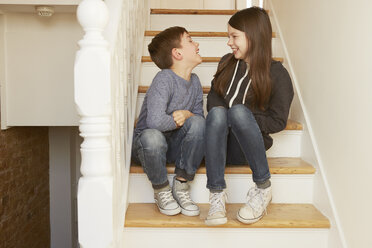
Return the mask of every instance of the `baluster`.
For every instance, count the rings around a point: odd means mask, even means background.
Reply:
[[[107,41],[103,38],[103,31],[108,21],[108,11],[105,3],[101,0],[83,0],[79,5],[77,12],[78,19],[85,32],[85,36],[79,43],[80,49],[77,53],[75,63],[75,101],[80,118],[80,134],[84,139],[81,148],[81,170],[82,176],[79,180],[78,193],[78,221],[80,246],[86,248],[95,248],[112,247],[113,243],[113,191],[111,129],[111,111],[110,54]]]

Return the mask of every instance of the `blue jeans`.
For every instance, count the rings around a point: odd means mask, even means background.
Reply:
[[[136,163],[141,164],[151,183],[154,189],[163,188],[169,184],[167,176],[166,163],[175,163],[175,173],[177,177],[182,177],[189,181],[193,180],[196,172],[204,156],[204,147],[205,119],[200,116],[192,116],[185,121],[184,125],[180,128],[172,131],[162,132],[156,129],[146,129],[139,134],[133,139],[132,154],[132,158]]]
[[[263,138],[261,132],[252,112],[246,106],[239,104],[228,109],[221,107],[215,107],[210,110],[207,116],[206,123],[206,135],[205,160],[207,172],[207,187],[211,190],[221,190],[227,187],[224,178],[226,161],[229,164],[249,164],[253,173],[253,181],[257,183],[262,183],[269,179],[270,175]]]

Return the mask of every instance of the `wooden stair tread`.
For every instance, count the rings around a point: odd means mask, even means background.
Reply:
[[[221,57],[202,57],[202,62],[206,63],[210,63],[214,62],[216,63],[220,61]],[[152,60],[150,56],[142,56],[141,62],[152,62]],[[284,59],[280,57],[273,57],[273,60],[278,61],[282,63],[283,63]]]
[[[228,36],[227,32],[213,32],[193,31],[189,31],[190,36],[193,37],[226,37]],[[145,31],[145,36],[154,36],[161,32],[162,31]],[[272,35],[273,38],[275,38],[277,33],[273,32]]]
[[[157,9],[153,8],[155,9],[151,9],[151,14],[171,14],[190,15],[231,15],[235,14],[238,10],[226,10],[220,9],[222,10],[214,9]],[[268,12],[270,11],[266,10],[267,13],[270,13]]]
[[[259,221],[253,224],[248,225],[240,223],[236,218],[236,213],[243,204],[227,204],[226,206],[228,222],[224,225],[216,226],[219,228],[330,228],[330,221],[311,204],[270,204],[267,209],[267,214]],[[204,222],[209,209],[209,204],[198,204],[200,208],[201,212],[200,216],[188,217],[181,214],[174,216],[167,216],[160,213],[156,205],[152,203],[131,203],[127,209],[124,227],[141,227],[164,228],[217,228],[206,226]]]
[[[306,162],[299,158],[268,158],[269,168],[271,174],[315,174],[315,168]],[[251,168],[247,165],[227,165],[225,169],[225,174],[252,174]],[[132,163],[130,170],[130,174],[131,173],[137,174],[144,173],[142,166]],[[196,173],[199,174],[206,174],[206,168],[203,162]],[[175,165],[173,164],[167,164],[167,171],[169,174],[174,173]]]

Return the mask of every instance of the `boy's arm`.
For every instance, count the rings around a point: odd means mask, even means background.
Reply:
[[[192,110],[191,111],[193,114],[198,115],[204,118],[203,98],[203,90],[200,82],[198,78],[198,95],[197,95],[195,104]]]
[[[148,127],[152,129],[156,129],[162,132],[169,131],[173,130],[177,128],[177,126],[172,116],[166,113],[168,102],[171,96],[171,86],[164,80],[160,80],[155,78],[152,84],[147,93],[147,112],[148,110],[146,122]]]
[[[190,111],[188,110],[178,110],[173,112],[173,117],[178,127],[181,127],[187,119],[191,117],[191,116],[198,115],[204,118],[203,101],[203,93],[201,85],[199,79],[197,75],[193,74],[193,77],[195,81],[194,83],[198,93],[195,98],[195,103],[193,107]]]
[[[175,122],[177,126],[178,127],[179,127],[183,126],[185,121],[189,118],[194,115],[193,113],[187,110],[175,110],[172,115]]]
[[[191,111],[187,110],[178,110],[173,112],[173,117],[178,127],[181,127],[187,119],[191,117],[191,116],[198,115],[204,118],[203,103],[203,93],[201,90],[200,93],[197,97],[196,102],[192,110]]]

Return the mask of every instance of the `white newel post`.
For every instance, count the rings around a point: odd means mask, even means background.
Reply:
[[[113,246],[113,180],[111,158],[111,94],[110,71],[110,53],[108,49],[108,43],[104,38],[102,33],[108,21],[108,11],[105,3],[101,0],[83,0],[80,4],[77,11],[78,20],[85,32],[84,38],[79,42],[80,48],[76,55],[74,72],[75,88],[75,102],[81,118],[80,123],[80,134],[84,139],[80,149],[82,158],[81,167],[82,176],[79,181],[78,190],[78,227],[80,248],[104,248]]]

